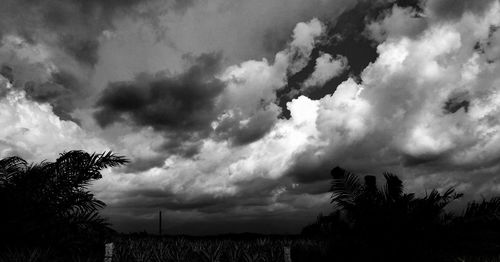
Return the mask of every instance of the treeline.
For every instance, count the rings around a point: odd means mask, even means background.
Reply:
[[[331,172],[331,202],[336,210],[328,215],[319,215],[317,221],[303,229],[302,235],[323,238],[331,241],[330,255],[344,261],[457,261],[458,257],[490,254],[500,255],[500,198],[496,197],[486,200],[469,202],[461,212],[447,211],[446,207],[452,202],[464,196],[453,188],[442,191],[432,190],[419,197],[414,193],[406,193],[402,182],[395,174],[384,173],[385,182],[384,186],[378,186],[375,176],[366,175],[362,182],[359,176],[336,166]]]

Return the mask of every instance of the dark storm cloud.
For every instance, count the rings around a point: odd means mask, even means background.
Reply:
[[[480,15],[484,13],[491,4],[497,0],[441,0],[428,0],[426,4],[429,9],[433,12],[436,17],[448,19],[456,19],[461,17],[464,13],[471,12]]]
[[[279,186],[278,182],[274,180],[261,178],[248,181],[245,185],[241,185],[241,190],[236,195],[230,196],[217,196],[210,194],[201,193],[189,197],[182,193],[175,193],[166,188],[153,188],[132,190],[124,192],[120,195],[120,202],[113,205],[114,207],[131,209],[140,208],[146,210],[156,210],[160,209],[164,210],[181,211],[192,211],[207,215],[227,212],[239,208],[264,208],[275,201],[272,198],[272,190]]]
[[[205,54],[196,59],[196,63],[185,72],[177,76],[169,76],[161,73],[156,75],[142,74],[137,76],[135,80],[130,82],[120,82],[110,83],[108,87],[103,93],[97,104],[100,109],[95,115],[100,125],[104,127],[115,122],[126,121],[124,115],[130,116],[133,123],[142,126],[151,126],[158,130],[197,130],[205,128],[213,117],[213,100],[224,88],[223,83],[214,78],[213,74],[218,71],[221,58],[221,54]]]
[[[181,195],[168,191],[148,189],[129,191],[126,195],[121,196],[121,199],[125,199],[128,200],[114,206],[122,209],[123,208],[131,208],[129,209],[138,208],[172,210],[177,210],[181,211],[186,210],[200,210],[204,212],[214,206],[223,203],[222,199],[218,199],[211,195],[201,195],[191,199],[186,200]]]
[[[296,231],[315,217],[317,213],[330,209],[328,200],[319,206],[311,205],[311,197],[316,197],[308,194],[323,194],[328,191],[329,185],[328,181],[321,185],[298,187],[281,187],[288,182],[283,179],[276,180],[274,179],[258,178],[239,183],[241,189],[235,195],[223,196],[215,196],[211,194],[199,194],[195,196],[186,197],[181,193],[173,193],[167,189],[142,189],[129,191],[120,196],[120,203],[115,203],[107,212],[116,212],[120,209],[126,210],[131,215],[119,217],[114,216],[114,224],[118,229],[126,231],[136,230],[139,225],[150,224],[145,218],[150,217],[157,218],[158,210],[162,210],[165,219],[171,228],[165,231],[195,234],[218,233],[243,231],[269,233],[274,232],[269,229],[269,223],[275,223],[276,218],[282,216],[281,220],[282,226],[276,228],[276,232]],[[208,226],[216,226],[213,232],[196,228],[187,229],[187,225],[193,226],[195,224],[202,224]],[[223,226],[224,222],[236,226],[231,228]],[[281,206],[277,209],[268,209],[274,205]],[[142,216],[141,221],[129,221]],[[251,226],[242,223],[256,224]]]
[[[445,113],[454,113],[463,108],[465,112],[468,112],[468,109],[470,105],[470,103],[469,101],[465,99],[456,98],[452,98],[447,101],[446,102],[443,109],[445,110]]]
[[[63,120],[70,120],[78,123],[78,120],[74,119],[70,114],[76,107],[77,100],[86,93],[85,84],[76,76],[72,73],[67,71],[53,72],[49,77],[48,81],[40,82],[30,80],[25,82],[21,81],[16,78],[16,71],[11,67],[7,65],[3,65],[0,70],[0,74],[11,82],[16,89],[23,89],[26,93],[26,97],[31,100],[42,103],[48,103],[52,105],[53,112]]]
[[[242,119],[237,117],[224,119],[217,127],[215,131],[218,139],[226,139],[230,140],[233,146],[239,146],[249,144],[258,140],[267,134],[273,127],[280,113],[279,109],[268,105],[261,108],[261,110],[255,113],[249,118],[247,123],[243,126],[239,123]]]
[[[43,103],[48,103],[52,105],[54,113],[59,116],[63,120],[69,120],[77,122],[77,120],[73,119],[70,114],[75,108],[76,101],[85,92],[84,85],[76,76],[69,72],[62,71],[60,72],[52,73],[49,81],[42,83],[37,83],[33,81],[29,81],[25,83],[24,88],[27,98],[31,99],[31,100]]]
[[[280,193],[276,194],[287,182],[283,179],[278,180],[262,178],[258,178],[240,183],[241,189],[236,195],[228,196],[215,196],[211,194],[200,194],[194,197],[186,197],[179,193],[175,194],[167,190],[157,189],[145,189],[130,191],[119,198],[123,201],[112,206],[107,212],[120,212],[115,210],[121,209],[126,210],[132,215],[119,217],[114,216],[114,224],[119,230],[130,231],[135,231],[139,225],[146,225],[150,223],[143,218],[152,217],[157,220],[158,210],[162,210],[167,225],[165,231],[173,233],[177,232],[185,234],[218,234],[228,232],[234,233],[240,231],[268,233],[279,232],[295,232],[310,221],[320,212],[328,211],[331,207],[328,201],[318,206],[311,204],[311,194],[325,194],[329,188],[329,182],[319,183],[292,188],[290,185]],[[273,229],[269,228],[270,224],[275,224],[280,216],[281,225]],[[208,230],[197,227],[192,227],[196,224],[215,228]],[[129,221],[142,216],[141,221]],[[277,209],[269,209],[274,205],[281,206]],[[229,223],[233,227],[226,227]],[[147,230],[155,230],[148,227]]]
[[[132,192],[126,196],[121,196],[128,201],[117,205],[114,207],[123,208],[127,208],[131,209],[136,208],[140,208],[154,210],[163,209],[161,210],[184,211],[195,211],[204,214],[209,214],[227,211],[239,205],[248,206],[244,203],[240,203],[239,198],[218,198],[211,195],[200,195],[195,198],[187,199],[179,195],[174,194],[170,192],[165,192],[157,190],[139,190],[141,191]],[[251,202],[251,199],[245,199],[246,202]]]
[[[294,182],[303,184],[303,185],[319,183],[329,180],[329,170],[334,167],[334,163],[328,161],[324,161],[320,163],[311,163],[307,156],[303,155],[299,155],[290,168],[288,169],[287,176],[291,178]]]
[[[289,112],[286,107],[286,103],[302,94],[307,96],[312,99],[319,99],[323,97],[327,94],[331,94],[335,92],[337,86],[349,77],[353,77],[357,78],[370,62],[374,62],[378,56],[376,48],[378,44],[366,35],[366,28],[369,23],[383,18],[391,8],[395,5],[406,8],[412,8],[417,10],[421,10],[421,3],[417,0],[377,1],[360,0],[353,8],[344,12],[334,21],[327,21],[327,38],[321,41],[311,54],[311,57],[307,66],[295,74],[288,76],[288,85],[278,92],[279,103],[283,110],[284,116],[289,117]],[[332,54],[335,56],[340,55],[346,57],[350,67],[343,73],[327,82],[322,87],[309,90],[305,93],[299,91],[305,80],[309,78],[314,71],[316,64],[316,59],[323,53]]]
[[[123,172],[128,173],[136,173],[146,171],[153,167],[160,167],[164,164],[165,160],[165,156],[155,156],[157,157],[144,158],[138,157],[134,159],[123,168]]]
[[[56,34],[58,44],[78,61],[85,64],[94,65],[98,59],[97,52],[99,43],[98,38],[105,29],[113,29],[113,20],[119,16],[127,16],[140,17],[145,19],[152,18],[148,8],[140,9],[135,8],[141,4],[155,3],[155,0],[44,0],[40,1],[24,0],[7,0],[2,5],[0,23],[3,33],[14,32],[19,34],[27,40],[33,42],[42,41],[45,33]],[[197,0],[172,0],[165,4],[175,10],[184,11],[194,4]],[[167,10],[162,6],[157,14]]]
[[[24,38],[29,42],[34,43],[40,42],[53,41],[51,38],[56,37],[55,43],[59,46],[75,59],[83,64],[93,66],[97,61],[98,38],[103,30],[112,28],[112,23],[117,13],[132,13],[132,7],[146,0],[112,0],[108,1],[100,0],[71,0],[67,1],[59,0],[45,0],[41,1],[21,0],[7,0],[2,3],[2,8],[0,21],[0,25],[3,34],[12,33],[17,34]]]
[[[288,40],[289,40],[289,35],[282,34],[280,33],[280,29],[273,28],[269,28],[263,33],[262,42],[263,48],[267,51],[274,54],[278,51],[283,49],[286,45]]]
[[[248,233],[246,232],[265,234],[298,234],[303,226],[313,221],[317,215],[321,210],[306,210],[282,212],[279,211],[261,212],[253,214],[240,214],[233,212],[206,214],[202,214],[195,212],[162,210],[163,218],[163,233],[168,234],[195,235],[219,235],[229,233]],[[106,215],[110,216],[114,228],[121,232],[136,232],[141,231],[158,232],[158,210],[110,208],[104,210]]]
[[[11,82],[14,89],[22,90],[26,91],[26,98],[41,103],[49,103],[52,107],[55,114],[64,120],[78,121],[72,118],[71,114],[77,107],[82,99],[86,97],[89,93],[87,80],[81,75],[79,70],[66,69],[50,71],[46,69],[49,67],[38,62],[30,63],[26,63],[26,60],[3,54],[0,56],[0,60],[4,60],[5,63],[2,67],[0,73]]]
[[[218,53],[204,54],[194,59],[193,65],[180,75],[170,76],[164,73],[160,73],[155,75],[145,74],[138,75],[135,80],[127,82],[119,82],[111,83],[103,92],[96,104],[98,111],[93,115],[102,128],[117,122],[128,123],[138,126],[151,126],[157,131],[163,132],[169,137],[175,138],[163,145],[167,149],[181,150],[184,155],[192,155],[198,150],[196,141],[209,135],[211,128],[210,124],[217,117],[216,99],[224,89],[225,84],[213,76],[219,72],[222,55]]]
[[[395,114],[386,108],[404,109],[411,96],[398,90],[432,90],[430,97],[435,97],[435,89],[416,85],[411,78],[395,77],[378,65],[372,84],[358,92],[364,95],[358,100],[348,93],[342,96],[342,89],[336,90],[336,84],[352,75],[356,77],[368,64],[376,59],[375,43],[364,34],[367,23],[384,18],[392,3],[370,12],[375,4],[365,1],[335,23],[329,25],[328,40],[314,50],[308,67],[288,79],[297,83],[297,88],[312,74],[317,58],[321,52],[346,56],[351,66],[349,71],[326,84],[320,91],[306,94],[314,99],[337,90],[337,96],[331,99],[325,98],[318,113],[310,131],[295,127],[308,136],[307,141],[292,149],[280,143],[292,142],[287,144],[293,146],[300,136],[293,132],[276,132],[250,147],[231,148],[231,145],[244,145],[258,140],[274,127],[289,127],[290,122],[275,119],[280,110],[273,110],[274,92],[267,101],[253,103],[251,109],[221,121],[223,115],[231,106],[215,106],[228,89],[214,75],[219,72],[220,57],[213,54],[191,59],[194,64],[181,74],[143,74],[131,81],[111,83],[99,99],[95,119],[104,127],[117,123],[143,128],[151,126],[165,137],[164,150],[190,157],[196,154],[203,140],[212,135],[230,143],[207,142],[215,147],[202,150],[198,157],[187,159],[174,157],[170,159],[161,151],[162,157],[137,156],[123,174],[117,171],[115,178],[107,181],[109,188],[117,187],[118,194],[109,193],[112,208],[120,208],[134,215],[114,223],[119,224],[135,218],[133,230],[141,229],[140,225],[157,222],[151,217],[159,210],[164,210],[167,218],[182,233],[193,232],[249,230],[260,231],[270,228],[282,230],[305,212],[313,216],[317,214],[316,210],[308,207],[313,198],[324,194],[328,189],[331,170],[336,164],[358,173],[390,171],[373,169],[400,166],[424,173],[421,168],[426,167],[429,173],[419,178],[424,180],[446,169],[459,172],[469,169],[497,167],[498,157],[485,161],[483,157],[474,162],[474,168],[469,164],[450,163],[452,156],[461,152],[446,149],[438,152],[424,148],[419,150],[420,137],[403,137],[402,141],[397,141],[399,134],[412,134],[412,125],[429,126],[428,122],[421,119],[401,120],[392,126]],[[461,109],[468,112],[469,100],[472,107],[477,99],[454,94],[438,100],[435,112],[450,118],[474,114],[462,114]],[[47,89],[47,93],[40,93],[37,99],[49,99],[66,96],[65,86],[58,85]],[[314,118],[315,114],[308,115],[309,105],[297,106],[297,118],[303,116]],[[226,168],[239,170],[235,179],[220,175]],[[408,73],[418,75],[422,64],[418,63],[413,67],[404,67]],[[450,125],[444,123],[445,128],[430,135],[432,145],[439,144],[431,139],[446,131]],[[373,83],[381,83],[384,76],[389,80],[384,88]],[[309,217],[295,224],[297,228],[310,221]],[[70,78],[64,81],[71,91],[74,85]],[[249,91],[241,100],[249,100],[253,94]],[[410,116],[415,106],[402,111]],[[214,131],[211,123],[215,120],[220,121]],[[201,220],[184,222],[191,217],[196,217]],[[374,107],[366,110],[364,102]],[[321,131],[317,142],[315,130]],[[418,149],[409,151],[408,144]],[[427,57],[418,52],[415,57]],[[470,144],[460,145],[455,147],[470,147]],[[421,104],[421,100],[414,100],[414,104]],[[404,1],[410,6],[416,2]],[[243,103],[233,103],[233,108]],[[346,110],[334,110],[341,106]],[[353,85],[344,90],[357,88]],[[148,170],[153,166],[162,168]],[[400,152],[402,147],[409,152]],[[279,140],[290,135],[290,139]],[[409,38],[410,42],[420,40]],[[489,155],[481,152],[473,154]],[[174,158],[173,164],[167,163]]]
[[[137,0],[112,1],[54,0],[33,1],[29,0],[7,0],[2,2],[2,7],[0,11],[0,36],[13,35],[21,38],[25,42],[13,48],[36,48],[40,44],[48,47],[51,51],[47,61],[38,61],[34,62],[21,58],[11,58],[7,61],[2,61],[12,69],[9,78],[14,84],[14,88],[25,88],[28,98],[34,101],[48,103],[52,106],[55,114],[64,120],[71,120],[78,123],[71,115],[80,100],[84,99],[89,93],[83,89],[88,89],[88,72],[86,68],[91,68],[98,62],[98,56],[99,38],[104,30],[112,28],[112,22],[117,12],[127,10],[141,1]],[[50,62],[50,67],[54,66],[58,69],[49,74],[46,69]],[[75,67],[68,57],[77,62],[81,68]]]
[[[73,36],[67,36],[62,38],[63,46],[66,52],[82,63],[90,65],[95,65],[98,61],[98,53],[97,55],[99,44],[96,39],[78,39]]]
[[[34,67],[40,67],[40,61],[34,63],[20,58],[10,64],[5,61],[0,61],[12,69],[7,78],[11,80],[15,78],[20,86],[13,85],[17,88],[22,88],[26,86],[30,99],[39,102],[47,102],[51,104],[56,114],[64,120],[74,120],[70,115],[77,106],[78,102],[86,98],[91,92],[80,92],[84,89],[92,89],[89,83],[90,73],[99,60],[98,52],[101,39],[105,30],[113,30],[117,18],[128,17],[141,18],[147,23],[163,12],[169,9],[178,10],[185,10],[194,4],[195,0],[184,1],[174,0],[159,8],[151,8],[156,0],[43,0],[39,1],[25,0],[4,0],[0,12],[0,37],[11,35],[18,37],[22,40],[24,45],[36,48],[41,44],[49,49],[48,58],[41,63],[51,63],[50,67],[55,66],[60,73],[53,73],[47,77],[45,71],[24,71]]]
[[[314,150],[306,151],[307,154],[298,155],[294,160],[294,164],[289,169],[287,175],[296,181],[303,184],[312,184],[330,179],[326,171],[336,165],[340,165],[357,172],[361,171],[382,172],[390,170],[374,170],[374,168],[388,168],[398,166],[408,169],[419,170],[422,177],[432,177],[428,174],[438,174],[451,180],[458,179],[469,171],[486,173],[498,167],[497,156],[490,159],[482,158],[478,161],[457,161],[457,156],[463,155],[469,148],[473,148],[475,142],[467,136],[474,136],[473,132],[464,132],[460,138],[453,137],[455,145],[438,150],[426,150],[403,152],[406,148],[389,152],[390,144],[398,141],[394,137],[400,136],[401,131],[395,131],[391,137],[385,137],[387,131],[382,134],[369,133],[368,138],[352,144],[350,149],[345,149],[340,146],[339,153],[322,160],[318,160],[308,156],[313,154]],[[443,123],[447,119],[457,119],[457,126],[461,128],[470,124],[472,125],[463,129],[473,129],[485,124],[481,121],[467,123],[467,119],[471,117],[468,111],[479,103],[474,97],[473,92],[467,91],[452,91],[448,98],[437,102],[442,103],[442,107],[431,113],[438,115],[437,119],[442,119]],[[388,82],[381,85],[385,87],[400,86],[397,82]],[[390,123],[390,126],[397,130],[403,125]],[[435,176],[429,179],[434,181],[434,187],[439,186]],[[452,125],[442,128],[442,130],[452,129],[456,127]],[[439,121],[424,125],[439,126]],[[430,143],[430,147],[437,146],[437,140]],[[476,184],[470,191],[474,192],[479,189]],[[481,83],[480,88],[493,85]],[[411,139],[413,141],[420,141],[418,136]],[[387,141],[384,143],[377,144],[373,141]],[[479,77],[482,81],[490,77]],[[371,165],[373,170],[364,168]],[[385,156],[385,159],[376,159],[381,156]],[[409,126],[414,128],[413,123],[409,123]],[[467,90],[475,88],[467,86]],[[433,136],[439,136],[437,131]],[[419,41],[417,38],[410,41]],[[464,33],[463,39],[467,39]],[[379,79],[375,75],[370,76]],[[489,108],[485,104],[483,108]],[[484,139],[480,135],[478,139]],[[331,163],[332,159],[337,163]],[[417,107],[421,109],[426,107]]]
[[[0,71],[0,75],[7,79],[10,83],[13,83],[14,81],[13,69],[10,66],[6,65],[2,65]]]
[[[198,0],[174,0],[173,8],[178,11],[183,12],[185,12],[188,8],[192,6],[198,2]]]
[[[366,67],[370,63],[376,60],[378,56],[376,49],[377,45],[373,40],[367,38],[366,33],[366,27],[370,22],[382,19],[387,15],[387,11],[391,9],[395,6],[420,10],[421,6],[418,0],[375,1],[369,1],[365,0],[359,2],[354,8],[344,13],[335,21],[329,25],[327,36],[329,36],[328,41],[318,47],[320,51],[332,54],[345,56],[348,60],[350,66],[347,74],[358,76]],[[340,83],[329,83],[336,86]],[[332,91],[331,86],[326,86]],[[315,62],[315,59],[310,60]]]

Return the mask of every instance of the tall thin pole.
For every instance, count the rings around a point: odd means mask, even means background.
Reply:
[[[162,213],[160,209],[159,214],[159,234],[161,237],[162,233]]]

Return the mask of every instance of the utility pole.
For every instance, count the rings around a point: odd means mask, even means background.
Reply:
[[[162,213],[160,209],[159,214],[159,234],[161,237],[162,233]]]

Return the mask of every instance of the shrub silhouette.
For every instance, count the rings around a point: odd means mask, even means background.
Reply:
[[[363,183],[359,176],[336,166],[331,172],[331,202],[336,210],[327,216],[320,215],[316,222],[305,227],[302,232],[305,235],[326,237],[333,241],[331,250],[335,250],[335,257],[342,257],[348,261],[446,261],[441,255],[455,252],[470,253],[477,252],[482,253],[495,252],[500,241],[498,237],[500,230],[500,197],[495,197],[489,200],[484,199],[480,202],[475,201],[469,202],[464,211],[456,213],[448,212],[446,208],[450,203],[462,197],[462,194],[458,193],[451,187],[443,191],[433,190],[419,197],[412,193],[406,193],[402,182],[396,175],[389,173],[384,174],[385,183],[381,186],[377,185],[376,176],[365,176]],[[413,254],[411,258],[406,255]]]
[[[14,247],[49,247],[58,251],[63,250],[74,253],[78,251],[85,252],[111,231],[106,220],[99,215],[98,210],[106,205],[95,197],[88,189],[90,182],[102,178],[100,171],[108,167],[112,167],[124,164],[129,161],[123,157],[115,155],[110,152],[99,154],[91,154],[81,151],[69,151],[61,154],[55,162],[43,162],[35,164],[30,164],[18,157],[10,157],[0,160],[0,203],[2,215],[0,217],[0,245]]]
[[[375,176],[364,176],[364,183],[360,182],[358,176],[338,167],[333,169],[331,173],[332,179],[330,191],[332,192],[331,201],[350,222],[353,229],[362,231],[383,230],[386,234],[389,229],[395,233],[400,232],[403,228],[406,234],[410,231],[419,231],[442,225],[448,223],[451,217],[450,213],[445,212],[445,208],[448,204],[462,196],[462,194],[456,193],[454,188],[449,188],[442,193],[434,190],[422,197],[418,198],[412,193],[409,194],[404,192],[403,183],[396,175],[389,173],[384,173],[385,184],[382,188],[377,187]]]

